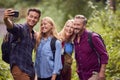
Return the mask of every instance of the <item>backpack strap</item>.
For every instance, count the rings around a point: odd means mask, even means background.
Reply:
[[[93,49],[94,47],[92,40],[92,33],[94,32],[88,32],[88,42],[91,48]]]
[[[100,67],[100,55],[95,48],[92,40],[92,33],[94,32],[88,32],[88,42],[90,46],[92,49],[93,50],[94,50],[98,58],[98,61]]]
[[[53,55],[53,60],[54,62],[56,48],[55,45],[57,39],[56,39],[54,36],[51,40],[50,44]]]

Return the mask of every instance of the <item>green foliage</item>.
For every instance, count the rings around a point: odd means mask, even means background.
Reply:
[[[1,56],[0,59],[0,80],[12,80],[12,77],[10,73],[9,65],[6,63],[2,61]],[[2,41],[1,40],[0,38],[0,45]],[[0,51],[0,57],[1,55],[1,49]]]
[[[73,60],[72,69],[72,79],[70,80],[79,80],[78,76],[76,70],[77,72],[76,67],[76,62],[73,56]]]
[[[0,7],[3,8],[3,7],[6,8],[10,8],[14,6],[14,3],[15,5],[17,1],[15,0],[9,0],[9,3],[8,0],[0,0]]]
[[[116,80],[120,78],[120,60],[119,62],[120,58],[120,50],[119,52],[120,44],[120,35],[119,37],[120,31],[120,25],[119,23],[120,19],[119,17],[120,11],[117,11],[115,15],[111,10],[101,10],[103,11],[94,10],[94,11],[91,17],[88,22],[88,26],[91,26],[89,27],[88,28],[101,34],[103,37],[107,46],[106,46],[108,51],[109,57],[109,62],[107,66],[106,74],[107,76],[107,80]]]
[[[3,7],[6,8],[13,8],[14,7],[15,9],[15,5],[16,6],[21,6],[22,3],[22,7],[32,6],[33,5],[37,4],[42,0],[0,0],[0,7],[3,8]],[[18,5],[16,5],[16,4],[17,4]]]
[[[42,17],[41,18],[45,16],[49,16],[50,17],[55,21],[58,31],[62,29],[60,28],[63,27],[64,19],[64,12],[58,7],[59,3],[58,5],[56,0],[51,0],[48,2],[49,1],[45,1],[41,2],[41,5],[37,6],[41,8],[40,9],[42,12]],[[54,4],[54,5],[53,6],[53,4]]]

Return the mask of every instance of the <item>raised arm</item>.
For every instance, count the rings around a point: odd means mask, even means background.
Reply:
[[[12,12],[15,10],[10,9],[6,9],[4,12],[4,19],[3,17],[4,21],[4,22],[7,28],[9,29],[13,28],[13,23],[11,19],[13,17],[11,15],[15,14]]]

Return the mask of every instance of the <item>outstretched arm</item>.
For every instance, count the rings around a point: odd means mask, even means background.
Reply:
[[[7,28],[9,29],[13,28],[13,22],[11,20],[12,16],[10,16],[14,14],[13,11],[15,10],[9,9],[8,9],[4,11],[4,22]]]

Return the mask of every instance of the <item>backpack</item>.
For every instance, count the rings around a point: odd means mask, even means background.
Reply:
[[[55,45],[57,39],[54,37],[53,37],[50,43],[51,48],[53,55],[53,60],[54,62],[56,48]]]
[[[51,48],[53,55],[53,62],[55,58],[55,56],[56,47],[55,46],[57,38],[53,37],[50,43]],[[60,80],[60,75],[57,75],[56,80]]]
[[[16,45],[17,41],[17,37],[13,37],[13,34],[9,33],[8,31],[7,34],[4,36],[3,41],[1,45],[2,56],[2,60],[7,63],[9,64],[10,63],[9,58],[11,51]]]
[[[92,34],[96,32],[89,32],[88,33],[88,42],[90,46],[95,52],[98,58],[98,61],[100,67],[100,56],[96,49],[95,49],[92,39]],[[98,34],[98,35],[104,46],[106,48],[104,41],[100,34]],[[96,33],[96,34],[97,34],[98,33]]]

